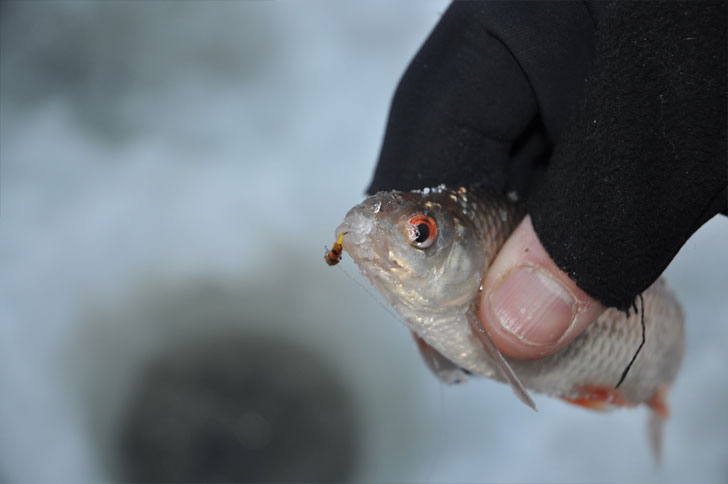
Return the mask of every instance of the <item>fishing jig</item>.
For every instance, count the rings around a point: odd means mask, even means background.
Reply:
[[[341,259],[342,255],[343,247],[341,242],[345,233],[340,234],[338,239],[333,246],[331,250],[327,250],[324,256],[324,259],[328,265],[333,266],[339,263]]]

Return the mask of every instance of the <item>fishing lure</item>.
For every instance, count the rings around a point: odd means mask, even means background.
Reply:
[[[325,254],[324,259],[329,266],[333,266],[338,264],[341,260],[343,248],[342,244],[342,240],[345,234],[346,233],[342,233],[334,244],[331,250],[327,249]]]

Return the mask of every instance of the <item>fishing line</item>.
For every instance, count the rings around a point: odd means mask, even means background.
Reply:
[[[355,279],[345,271],[341,265],[336,266],[352,281],[362,289],[381,307],[396,320],[400,319],[393,311],[378,299],[375,296],[370,290],[359,281]]]
[[[445,427],[445,416],[444,393],[443,385],[438,382],[440,410],[440,422],[437,441],[435,445],[434,452],[434,456],[438,456],[444,445]],[[400,317],[394,313],[391,309],[382,302],[364,285],[352,276],[340,265],[336,266],[352,281],[358,286],[381,307],[396,320],[400,320]],[[430,482],[438,464],[436,458],[428,459],[428,468],[425,473],[425,478],[422,482]]]
[[[427,483],[435,482],[432,478],[440,464],[441,463],[437,460],[442,457],[445,443],[445,426],[446,420],[444,396],[444,385],[439,379],[436,381],[439,391],[440,416],[438,428],[438,435],[434,445],[430,451],[431,457],[427,458],[427,466],[425,469],[424,478],[420,480],[420,482]]]
[[[636,358],[640,352],[645,343],[646,339],[646,331],[644,319],[644,302],[642,294],[638,294],[641,304],[641,319],[642,339],[640,344],[637,350],[633,356],[631,360],[623,372],[615,388],[616,390],[622,384],[626,377]],[[634,305],[636,312],[636,301]]]

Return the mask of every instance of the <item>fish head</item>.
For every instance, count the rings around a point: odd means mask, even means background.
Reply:
[[[336,231],[337,238],[343,233],[342,246],[358,265],[361,272],[401,315],[441,314],[468,307],[478,290],[484,258],[474,227],[455,195],[446,191],[429,191],[425,192],[380,192],[368,198],[350,210]]]

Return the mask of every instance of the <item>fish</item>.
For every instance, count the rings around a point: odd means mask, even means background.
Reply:
[[[429,369],[444,383],[458,383],[476,375],[508,383],[520,400],[536,410],[529,391],[560,398],[570,403],[595,410],[606,410],[643,404],[650,408],[649,431],[653,451],[659,461],[663,421],[669,416],[665,395],[677,376],[684,354],[684,317],[679,302],[662,277],[640,295],[641,304],[633,312],[609,308],[568,345],[554,354],[538,360],[520,360],[504,356],[492,342],[475,315],[485,273],[506,239],[527,213],[516,199],[484,187],[438,187],[407,192],[379,192],[350,209],[334,232],[337,242],[356,264],[361,272],[399,315],[410,330]]]

